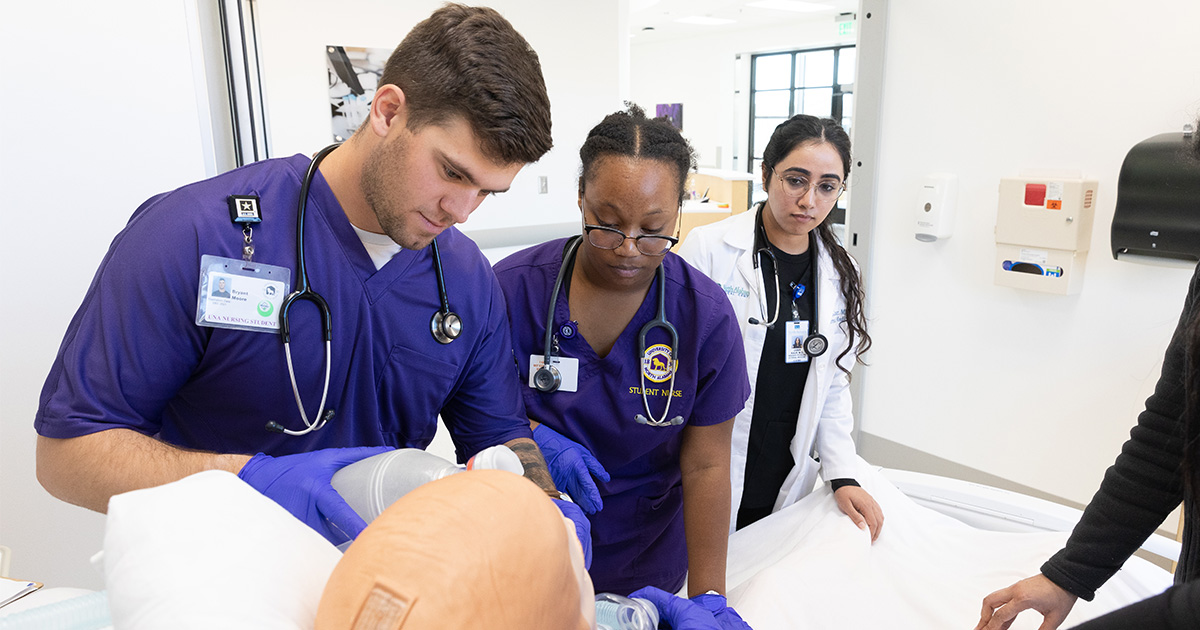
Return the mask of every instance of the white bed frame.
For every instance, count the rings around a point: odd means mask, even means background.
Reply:
[[[880,472],[901,491],[919,504],[983,530],[1015,532],[1066,532],[1072,530],[1082,514],[1080,510],[1045,500],[985,485],[944,477],[902,470],[879,468]],[[1177,561],[1181,551],[1181,543],[1156,533],[1141,546],[1142,550],[1173,562]]]

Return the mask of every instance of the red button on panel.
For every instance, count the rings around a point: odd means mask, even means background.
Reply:
[[[1025,198],[1024,203],[1028,206],[1035,206],[1040,207],[1044,205],[1046,196],[1047,188],[1045,184],[1028,183],[1025,187]]]

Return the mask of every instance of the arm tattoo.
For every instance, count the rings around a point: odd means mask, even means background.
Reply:
[[[525,470],[525,476],[536,484],[546,492],[554,497],[558,497],[558,492],[550,475],[544,458],[541,452],[532,440],[525,438],[510,440],[506,445],[517,454]]]

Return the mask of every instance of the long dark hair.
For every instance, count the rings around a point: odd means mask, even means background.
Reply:
[[[835,120],[804,115],[796,115],[776,127],[763,153],[763,167],[764,189],[770,173],[776,165],[797,147],[808,142],[827,143],[834,147],[841,157],[844,169],[843,181],[847,180],[851,169],[851,141],[844,129]],[[872,341],[868,333],[863,305],[864,299],[861,277],[852,259],[837,240],[828,221],[824,221],[815,229],[822,246],[831,255],[834,266],[840,277],[840,288],[846,304],[846,320],[848,331],[848,346],[837,358],[838,367],[849,375],[849,369],[841,365],[841,360],[855,347],[856,361],[865,364],[861,356],[871,347]]]

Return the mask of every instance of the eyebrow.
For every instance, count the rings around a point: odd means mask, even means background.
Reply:
[[[453,169],[463,176],[465,180],[473,186],[479,186],[475,178],[468,169],[447,155],[442,154],[442,158]],[[481,188],[481,193],[488,194],[501,194],[509,191],[509,188],[494,190],[486,190]]]
[[[618,205],[606,200],[599,200],[594,202],[596,205],[619,213],[621,209]],[[650,210],[643,216],[648,217],[664,214],[666,210],[657,207]],[[592,214],[596,214],[594,210]],[[600,220],[598,216],[596,220]]]
[[[784,174],[795,171],[805,175],[811,177],[811,172],[805,169],[798,167],[790,167],[786,169],[781,173]],[[842,177],[834,173],[830,173],[821,176],[821,179],[830,178],[841,181]]]

